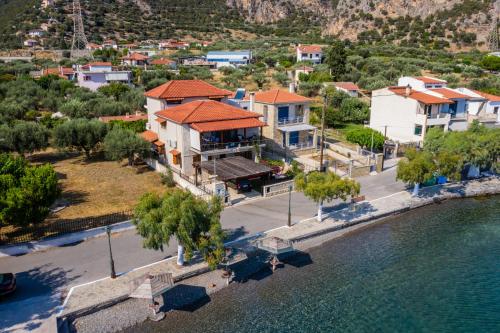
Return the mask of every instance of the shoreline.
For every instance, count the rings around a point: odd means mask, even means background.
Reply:
[[[438,194],[430,195],[422,192],[420,197],[412,198],[402,207],[377,214],[369,214],[356,219],[348,220],[344,223],[335,223],[335,218],[328,222],[333,225],[329,227],[325,221],[318,224],[324,228],[304,233],[298,236],[289,238],[297,251],[289,255],[294,256],[313,248],[320,247],[325,243],[380,223],[389,223],[391,218],[412,210],[452,199],[499,195],[500,191],[500,181],[498,177],[476,181],[472,181],[480,188],[467,188],[473,182],[449,184],[448,187],[442,186],[437,186]],[[68,318],[66,329],[60,331],[83,332],[91,332],[97,330],[103,332],[117,332],[134,326],[147,320],[148,311],[138,300],[130,299],[122,299],[114,304],[85,313],[74,318]],[[182,287],[174,294],[162,298],[163,304],[163,310],[167,311],[175,309],[196,308],[205,304],[209,296],[227,287],[221,276],[221,269],[200,274],[175,282]],[[269,267],[265,260],[268,256],[259,250],[251,249],[249,244],[242,243],[242,247],[249,251],[248,259],[234,267],[236,274],[235,282],[243,282],[251,276]],[[352,211],[347,207],[344,212],[340,211],[330,214],[329,218],[336,214],[348,214]],[[189,289],[204,288],[202,293],[190,293]],[[183,301],[170,302],[176,293]],[[293,228],[286,228],[276,231],[278,234]],[[455,187],[460,187],[459,191],[449,191]],[[441,193],[444,188],[446,192]]]

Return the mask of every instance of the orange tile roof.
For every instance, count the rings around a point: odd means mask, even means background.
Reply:
[[[175,62],[175,61],[165,58],[161,58],[159,59],[155,59],[151,61],[151,64],[154,65],[167,65],[174,64]]]
[[[153,142],[158,140],[158,135],[155,133],[149,130],[143,131],[145,132],[140,133],[140,136],[145,140],[152,143]]]
[[[437,97],[426,93],[410,89],[410,93],[408,97],[428,105],[433,104],[453,104],[454,102],[448,99],[444,98]],[[394,93],[401,96],[406,97],[406,87],[389,87],[388,89]]]
[[[170,150],[170,153],[173,155],[180,155],[181,154],[178,150],[174,149]]]
[[[270,91],[259,92],[255,93],[255,101],[260,103],[273,104],[298,103],[311,102],[312,100],[297,94],[282,90],[275,89]],[[250,96],[246,96],[244,100],[249,100]]]
[[[447,82],[447,81],[425,76],[420,76],[415,78],[427,84],[446,84]]]
[[[487,99],[492,102],[500,102],[500,97],[495,95],[490,94],[475,90],[471,90],[475,93]]]
[[[66,78],[65,75],[71,75],[75,73],[71,67],[55,67],[53,68],[47,68],[42,70],[42,75],[58,75],[59,77]]]
[[[334,82],[334,84],[335,86],[346,90],[353,91],[358,91],[359,89],[359,87],[355,84],[352,82]]]
[[[141,120],[147,120],[148,118],[146,114],[139,114],[130,115],[112,116],[105,116],[99,117],[99,120],[106,123],[115,120],[121,120],[127,122],[131,122]]]
[[[127,56],[121,58],[124,60],[131,60],[140,61],[144,61],[148,59],[149,59],[149,57],[145,55],[135,52]]]
[[[192,128],[201,133],[206,132],[228,130],[240,129],[245,128],[260,127],[267,126],[267,124],[261,121],[256,118],[246,118],[248,119],[229,120],[219,121],[215,121],[200,123],[195,123],[191,125],[191,129]]]
[[[322,47],[319,45],[299,45],[298,47],[299,51],[307,53],[321,52],[322,51]]]
[[[155,121],[161,124],[167,123],[165,122],[168,120],[160,118],[156,118]]]
[[[146,92],[144,96],[165,99],[181,99],[193,97],[220,98],[232,95],[230,91],[218,88],[201,80],[173,80]]]
[[[440,94],[445,98],[452,99],[470,99],[470,96],[465,95],[455,91],[451,89],[445,88],[433,88],[435,89],[430,89],[430,91],[436,92]]]
[[[155,113],[156,116],[181,124],[187,124],[204,122],[241,119],[250,118],[258,118],[262,116],[260,114],[244,110],[221,102],[210,100],[198,100],[172,107],[166,109]]]
[[[93,63],[89,63],[85,66],[112,66],[112,63],[110,62],[91,62]]]
[[[163,141],[156,140],[158,141],[154,141],[153,144],[156,146],[160,147],[165,146],[165,143],[161,142]]]

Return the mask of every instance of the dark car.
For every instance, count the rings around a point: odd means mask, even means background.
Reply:
[[[16,279],[14,274],[10,273],[0,273],[0,296],[6,295],[15,291],[16,287]]]
[[[249,192],[253,189],[252,188],[250,181],[247,179],[243,179],[241,180],[228,182],[227,185],[232,188],[238,191],[238,193],[245,192]]]

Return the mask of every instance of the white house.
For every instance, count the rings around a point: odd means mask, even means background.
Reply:
[[[210,51],[207,53],[206,60],[210,63],[216,63],[216,68],[227,66],[232,67],[238,67],[244,65],[248,65],[252,58],[252,52],[248,50],[244,50],[242,51]]]
[[[309,61],[313,63],[314,64],[320,64],[322,60],[323,54],[322,47],[318,45],[301,45],[299,44],[296,49],[297,62],[305,61]]]
[[[112,68],[112,64],[109,62],[92,62],[92,63],[77,66],[75,73],[78,85],[89,89],[95,92],[100,87],[113,82],[116,82],[130,85],[132,81],[132,71],[117,71]]]
[[[29,36],[33,38],[39,38],[44,36],[45,32],[44,30],[40,29],[33,29],[35,30],[30,30],[28,33]]]
[[[344,92],[350,96],[353,97],[359,97],[359,90],[360,90],[358,86],[352,82],[334,82],[333,84],[336,89],[336,90]]]
[[[118,48],[117,42],[115,40],[107,39],[109,40],[105,40],[102,44],[102,49],[113,49],[117,50]]]
[[[447,81],[431,77],[426,76],[412,77],[406,76],[408,77],[403,77],[399,78],[398,82],[398,86],[402,87],[411,86],[412,89],[422,91],[427,89],[436,88],[442,88],[447,87]]]
[[[34,47],[38,45],[40,43],[36,40],[32,39],[28,39],[23,42],[23,44],[24,46],[29,47]]]
[[[149,62],[149,57],[146,55],[137,52],[133,52],[121,58],[122,64],[122,65],[134,67],[137,66],[143,66],[148,64]]]
[[[451,99],[445,98],[441,94],[436,93],[423,92],[407,87],[389,87],[373,91],[369,127],[386,134],[389,139],[403,143],[415,142],[422,143],[429,127],[440,127],[447,131],[451,122],[450,106],[456,102]]]
[[[305,74],[308,75],[314,72],[314,68],[309,66],[301,66],[296,68],[295,69],[294,73],[295,72],[294,76],[295,82],[299,82],[301,74]]]
[[[454,90],[469,97],[468,102],[468,119],[469,123],[476,120],[488,126],[500,125],[500,97],[495,95],[489,94],[482,92],[466,88],[458,88]]]

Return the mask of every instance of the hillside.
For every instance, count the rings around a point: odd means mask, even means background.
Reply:
[[[124,42],[149,39],[186,38],[217,40],[238,36],[237,32],[246,32],[253,36],[291,37],[312,42],[319,40],[321,36],[329,35],[343,39],[358,40],[370,43],[380,41],[397,42],[403,45],[432,47],[438,49],[445,47],[459,48],[464,47],[483,47],[489,31],[493,9],[492,0],[208,0],[82,0],[85,29],[89,40],[98,43],[107,38],[113,38]],[[0,48],[14,48],[20,46],[27,31],[51,20],[44,46],[56,48],[66,48],[70,44],[72,31],[71,10],[71,0],[56,0],[55,6],[41,10],[41,0],[0,0]]]

